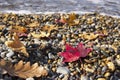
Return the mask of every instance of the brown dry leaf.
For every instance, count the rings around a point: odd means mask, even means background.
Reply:
[[[77,18],[75,17],[77,16],[73,13],[69,14],[69,15],[67,19],[63,16],[62,17],[63,20],[70,25],[75,25],[79,22],[74,20]]]
[[[6,62],[6,61],[2,59],[0,62],[0,67],[5,70],[6,70],[9,75],[14,76],[18,76],[18,77],[26,79],[26,78],[33,77],[37,77],[46,76],[48,74],[47,70],[43,67],[42,66],[38,66],[38,63],[34,63],[33,65],[30,65],[30,62],[27,62],[25,65],[24,62],[22,60],[18,62],[18,63],[14,65],[10,62]]]
[[[46,25],[43,27],[42,28],[43,31],[48,31],[49,33],[53,30],[59,30],[57,29],[59,28],[54,25]]]
[[[34,32],[30,34],[35,38],[38,38],[49,37],[50,33],[47,33],[43,31],[41,31],[40,34],[37,34]]]
[[[35,22],[29,24],[28,27],[35,28],[35,27],[39,27],[40,23],[39,24],[36,20]]]
[[[18,37],[16,33],[14,33],[13,38],[14,36],[14,40],[12,41],[7,41],[6,40],[5,45],[10,48],[14,51],[23,53],[26,57],[29,57],[29,54],[27,52],[25,47],[23,43],[22,44]]]
[[[12,26],[14,27],[10,30],[13,32],[22,33],[26,33],[27,31],[28,30],[24,27],[20,26]]]
[[[79,34],[79,37],[81,37],[85,39],[90,40],[96,39],[99,35],[100,34],[88,33],[82,33],[84,34]]]

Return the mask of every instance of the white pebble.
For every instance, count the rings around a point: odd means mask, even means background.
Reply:
[[[70,72],[68,68],[66,67],[58,67],[56,72],[58,73],[67,74]]]
[[[13,53],[15,52],[11,51],[5,55],[9,58],[13,56],[15,54]]]
[[[28,78],[25,80],[34,80],[34,78]]]

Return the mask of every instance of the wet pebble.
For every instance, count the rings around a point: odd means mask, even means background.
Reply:
[[[69,69],[66,67],[61,67],[60,65],[57,69],[56,73],[57,71],[57,73],[68,74],[70,73]]]

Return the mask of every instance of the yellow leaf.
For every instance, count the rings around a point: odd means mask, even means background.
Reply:
[[[78,24],[77,23],[76,21],[75,23],[76,15],[74,13],[70,13],[72,14],[69,14],[68,18],[64,18],[66,17],[62,16],[62,19],[71,26],[72,25]]]
[[[43,31],[48,31],[49,33],[53,30],[57,30],[58,28],[56,26],[52,25],[46,25],[43,27],[42,28]]]
[[[35,38],[40,38],[47,37],[51,34],[49,33],[47,33],[43,31],[41,31],[40,34],[37,34],[34,32],[30,34]]]
[[[39,27],[40,23],[39,24],[36,20],[35,22],[29,24],[28,27],[34,28],[35,27]]]
[[[96,39],[99,35],[98,34],[90,33],[82,33],[84,34],[79,34],[79,37],[81,37],[85,39],[91,40]]]
[[[27,78],[32,77],[36,77],[47,76],[48,72],[47,71],[44,67],[40,66],[38,66],[38,63],[34,63],[33,65],[30,65],[30,62],[28,62],[24,64],[23,65],[23,61],[19,61],[18,63],[14,65],[10,62],[6,62],[6,61],[2,59],[0,62],[0,67],[5,70],[6,70],[9,75],[14,76],[18,76],[18,77],[26,79]],[[3,62],[4,64],[5,65],[2,64]]]
[[[22,44],[18,37],[16,33],[14,33],[13,37],[14,35],[14,40],[12,41],[7,41],[6,40],[5,45],[10,48],[14,51],[23,53],[26,57],[29,57],[29,54],[27,52],[25,47],[23,43]]]
[[[14,32],[23,33],[27,32],[27,29],[25,27],[19,26],[13,26],[13,27],[10,31]]]

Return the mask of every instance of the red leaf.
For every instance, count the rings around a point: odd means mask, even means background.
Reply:
[[[88,54],[92,49],[90,48],[85,48],[85,46],[81,43],[79,43],[77,47],[77,49],[81,55],[79,56],[82,57],[86,57]]]
[[[78,47],[73,47],[69,44],[66,44],[66,48],[65,52],[61,52],[60,55],[60,56],[64,57],[63,63],[64,62],[72,62],[77,60],[81,57],[86,57],[88,54],[92,49],[90,48],[85,48],[83,44],[81,43],[80,43],[76,46]]]

